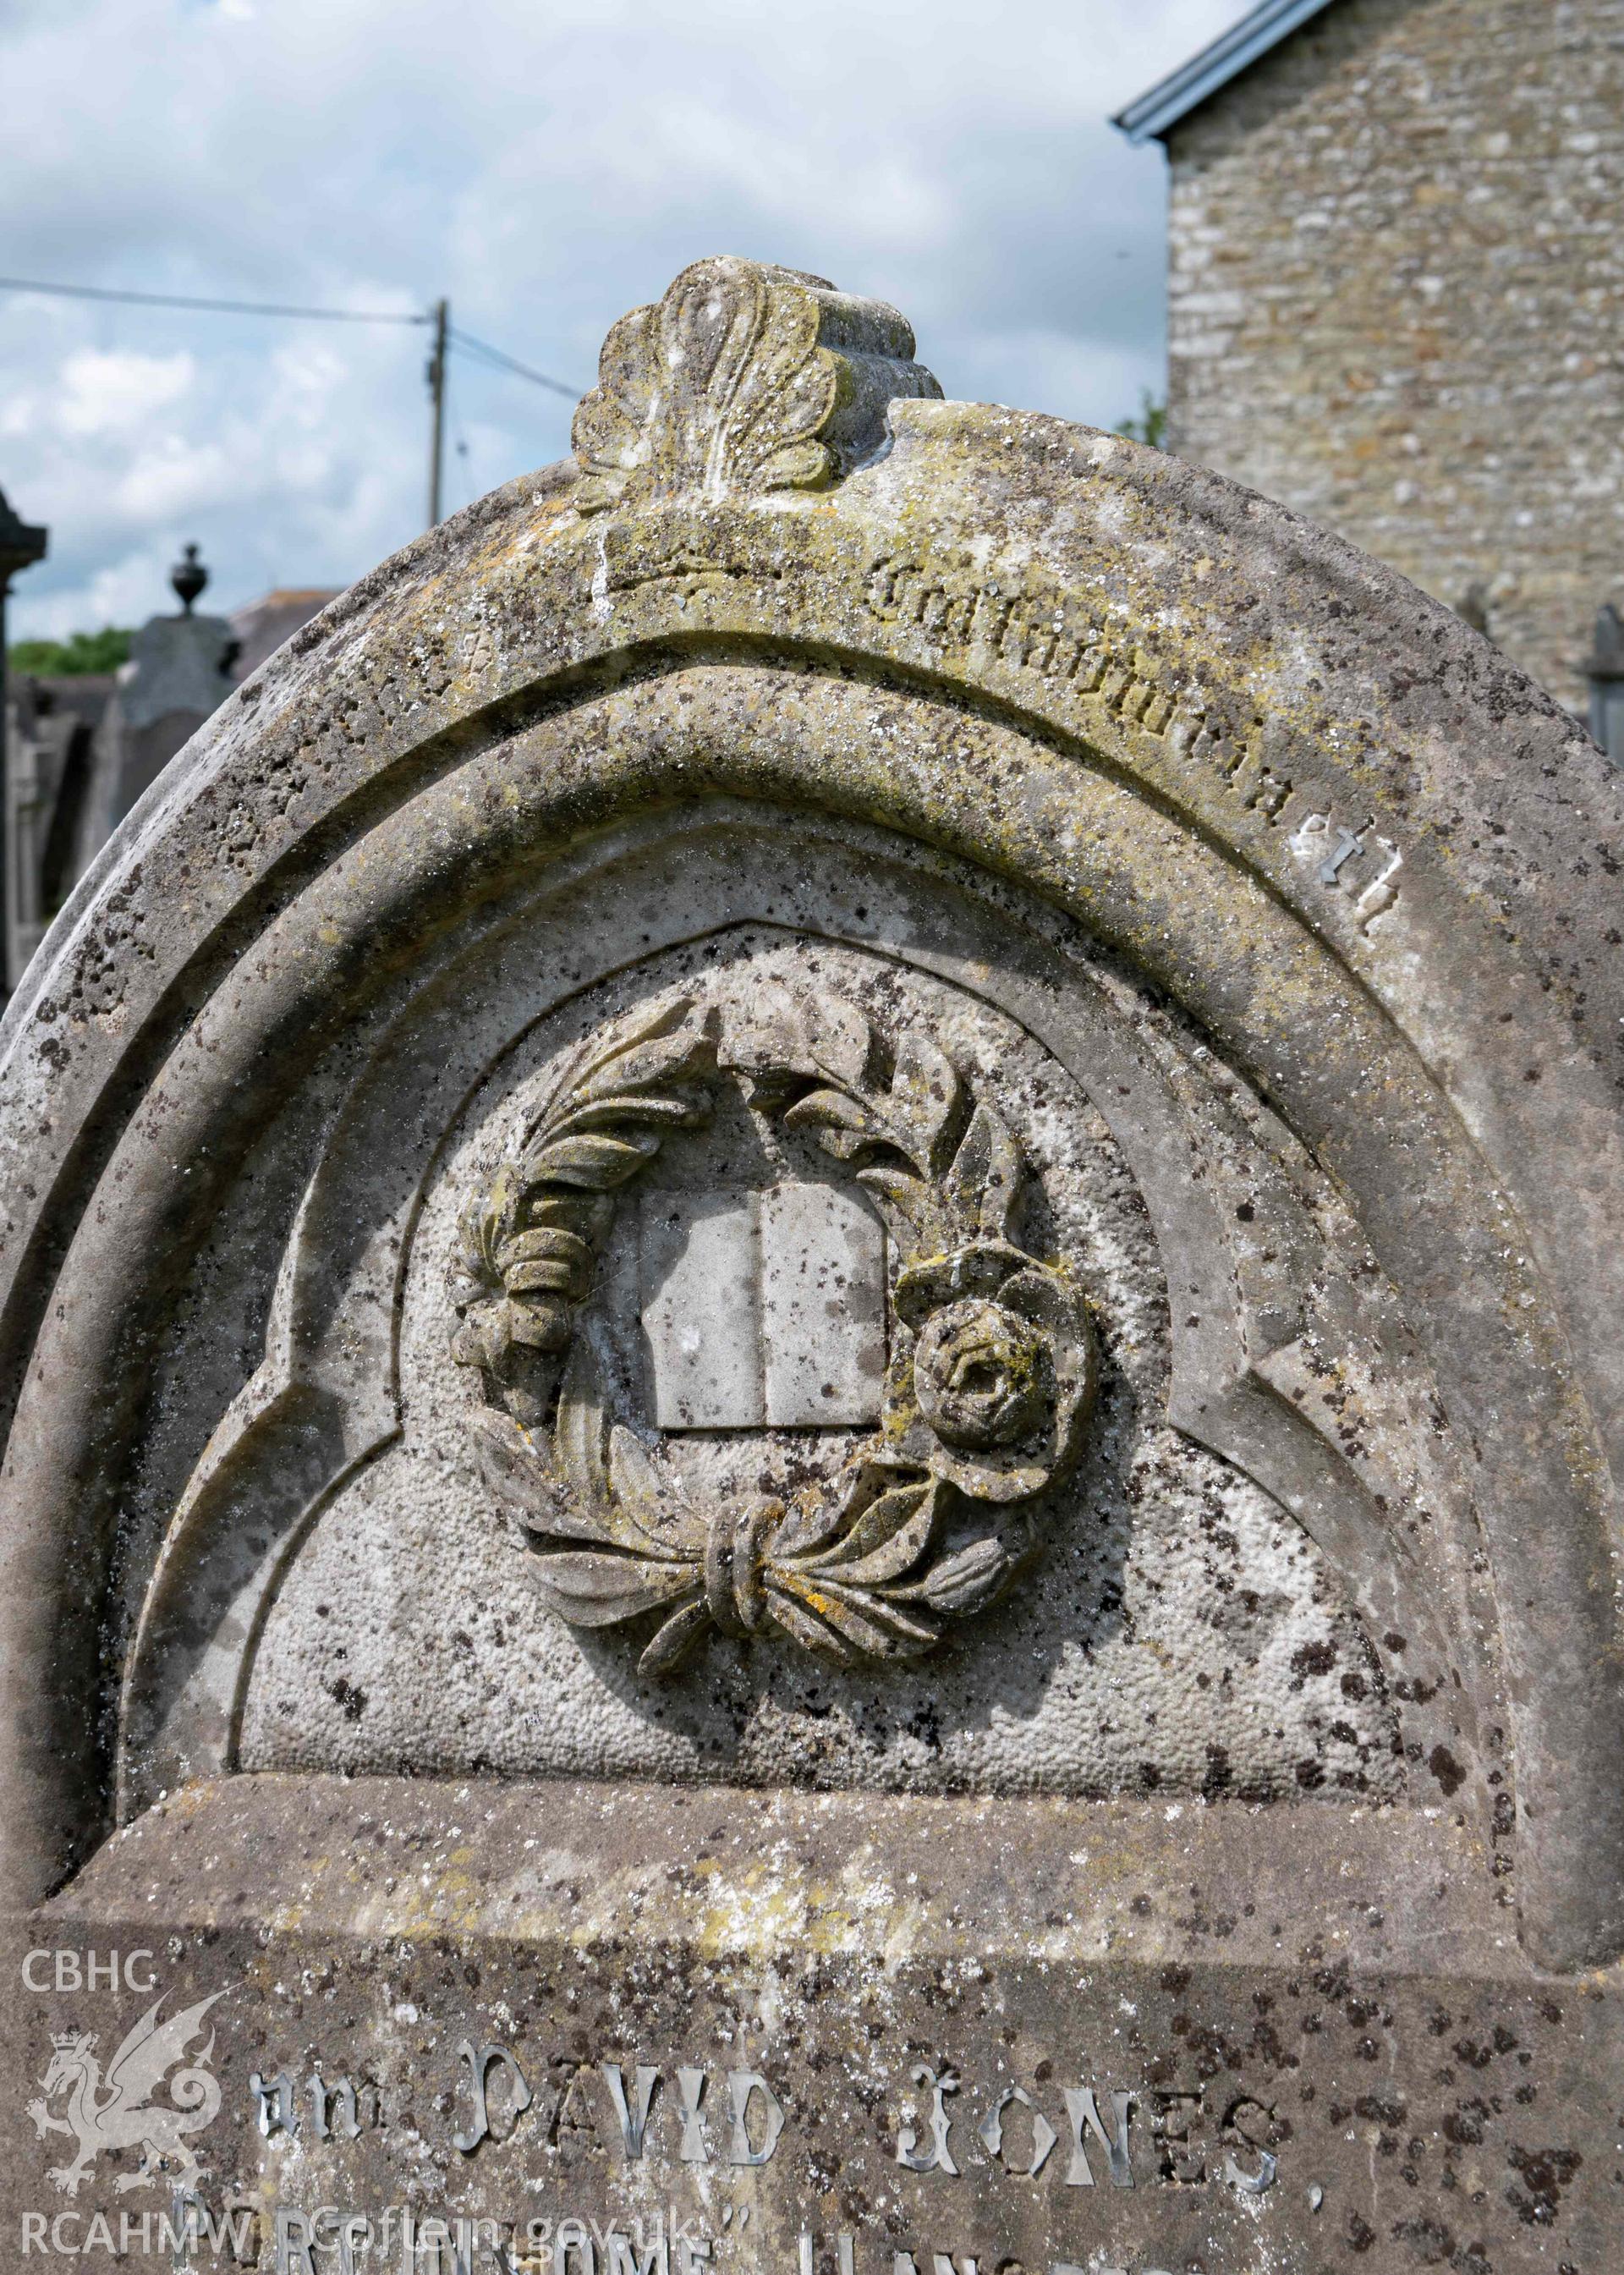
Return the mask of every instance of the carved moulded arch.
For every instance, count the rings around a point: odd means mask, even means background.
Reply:
[[[1368,1339],[1396,1412],[1408,1379],[1411,1445],[1427,1437],[1425,1377],[1389,1323],[1368,1317],[1358,1290],[1370,1268],[1356,1241],[1329,1246],[1271,1152],[1242,1130],[1225,1160],[1210,1053],[1146,1048],[1085,962],[1057,987],[1054,959],[1067,934],[1035,933],[978,899],[976,876],[881,835],[804,824],[787,861],[782,824],[769,811],[705,802],[674,820],[657,817],[585,847],[542,893],[470,928],[374,1039],[322,1145],[278,1281],[265,1361],[224,1416],[179,1498],[127,1663],[119,1782],[126,1812],[193,1777],[231,1769],[262,1621],[289,1558],[333,1494],[399,1436],[402,1406],[397,1339],[405,1270],[423,1198],[443,1151],[446,1120],[512,1047],[513,1002],[502,978],[526,940],[571,938],[567,976],[544,963],[531,980],[527,1008],[540,1017],[604,976],[625,953],[617,913],[630,888],[650,907],[643,949],[714,941],[742,923],[777,921],[796,934],[846,939],[943,977],[1013,1015],[1098,1100],[1179,1276],[1167,1412],[1178,1428],[1257,1480],[1296,1516],[1340,1575],[1403,1704],[1411,1755],[1473,1763],[1497,1711],[1492,1670],[1472,1664],[1469,1511],[1439,1475],[1398,1478],[1378,1460],[1350,1462],[1339,1439],[1339,1374],[1312,1355],[1333,1348],[1328,1314],[1305,1339],[1309,1286],[1324,1281],[1352,1311],[1335,1333],[1353,1383],[1362,1367],[1355,1342]],[[489,1286],[457,1330],[485,1356],[501,1310],[553,1301],[531,1268],[552,1259],[521,1231],[511,1295]],[[547,1478],[547,1430],[520,1454],[537,1491],[518,1481],[517,1504],[539,1515],[572,1481]],[[520,1378],[517,1411],[545,1425],[553,1410]],[[1382,1497],[1412,1500],[1404,1533],[1383,1524]],[[945,1254],[922,1275],[954,1297],[952,1259]],[[214,1606],[218,1625],[196,1631],[199,1599]],[[496,1493],[505,1494],[507,1448],[498,1439]],[[377,1188],[379,1161],[392,1163],[387,1198]],[[411,1151],[397,1145],[402,1124],[419,1134]],[[505,1166],[480,1190],[506,1187]]]

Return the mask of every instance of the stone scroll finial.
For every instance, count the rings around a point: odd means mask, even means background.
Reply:
[[[884,442],[886,404],[900,397],[940,397],[934,376],[913,361],[914,333],[901,314],[885,303],[840,294],[824,278],[723,255],[696,262],[679,275],[659,304],[635,309],[611,329],[601,356],[599,387],[584,398],[574,417],[573,442],[583,476],[574,501],[582,512],[691,494],[712,501],[797,488],[821,488],[840,479]]]

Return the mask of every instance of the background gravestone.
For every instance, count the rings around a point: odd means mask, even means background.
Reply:
[[[58,921],[4,1027],[5,1816],[10,1902],[6,2218],[19,2251],[185,2249],[277,2269],[799,2270],[1603,2268],[1616,2226],[1620,1689],[1612,1478],[1620,1432],[1618,786],[1569,721],[1459,624],[1374,564],[1243,491],[1121,439],[940,397],[895,312],[790,272],[717,260],[616,327],[566,464],[501,490],[355,587],[243,688],[142,798]]]
[[[183,605],[178,615],[152,616],[132,634],[129,661],[117,671],[110,697],[96,724],[74,849],[75,870],[82,874],[113,830],[174,755],[228,696],[238,642],[228,619],[194,613],[194,603],[209,580],[193,543],[170,579]]]

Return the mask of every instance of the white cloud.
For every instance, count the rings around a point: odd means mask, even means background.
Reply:
[[[0,148],[9,271],[72,282],[336,306],[418,310],[445,291],[463,328],[584,387],[608,324],[700,253],[726,250],[786,261],[898,304],[947,389],[1109,423],[1160,381],[1162,162],[1122,143],[1107,114],[1237,16],[1243,0],[482,0],[476,9],[412,0],[13,0],[0,19],[8,126]],[[19,510],[51,526],[51,558],[14,588],[13,636],[167,606],[166,568],[183,540],[198,539],[216,575],[207,605],[230,606],[275,582],[348,582],[415,532],[422,518],[427,432],[420,329],[285,323],[0,295],[0,482]],[[568,450],[569,404],[464,359],[453,362],[450,430],[447,494],[454,501]]]
[[[156,357],[126,350],[99,351],[83,348],[69,355],[62,367],[55,418],[62,434],[75,437],[117,435],[136,437],[155,413],[175,404],[189,391],[196,376],[196,359],[188,351]]]
[[[178,517],[230,502],[235,492],[230,455],[217,442],[193,443],[179,435],[169,434],[143,450],[126,469],[112,493],[112,503],[128,523],[168,524]]]

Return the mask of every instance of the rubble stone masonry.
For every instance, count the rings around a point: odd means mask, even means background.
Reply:
[[[1624,603],[1624,0],[1340,0],[1174,128],[1167,138],[1171,162],[1170,443],[1176,452],[1235,477],[1333,527],[1482,624],[1518,663],[1576,710],[1584,709],[1583,658],[1600,603]]]

